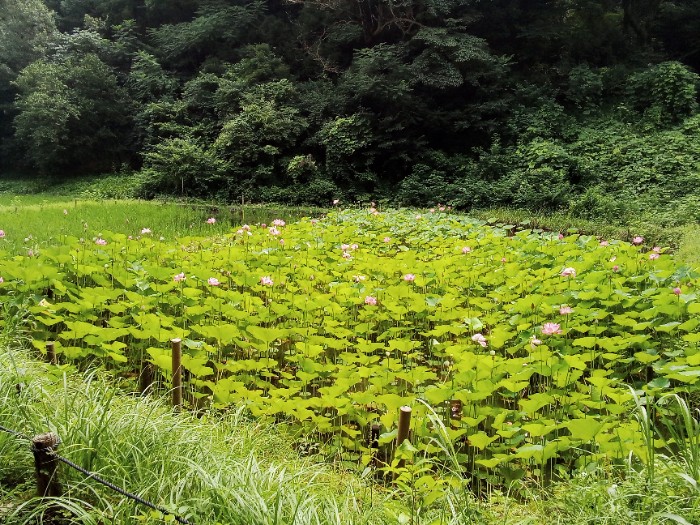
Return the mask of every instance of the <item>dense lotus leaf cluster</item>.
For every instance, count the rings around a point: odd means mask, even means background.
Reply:
[[[445,212],[420,215],[406,211],[351,210],[289,224],[245,226],[226,235],[161,241],[150,231],[134,238],[106,232],[97,240],[66,239],[65,244],[28,256],[5,257],[0,264],[0,295],[29,297],[34,303],[35,343],[41,350],[51,338],[63,360],[80,363],[100,359],[109,367],[127,373],[138,371],[144,360],[150,361],[167,381],[171,365],[169,340],[182,337],[191,404],[219,408],[244,404],[256,415],[290,423],[311,440],[322,442],[348,463],[361,466],[391,457],[384,449],[394,438],[400,405],[413,407],[412,453],[440,461],[448,439],[463,472],[497,482],[535,473],[545,465],[569,468],[636,455],[643,461],[648,455],[638,421],[630,416],[635,395],[643,399],[672,391],[697,396],[700,373],[700,303],[696,295],[697,273],[677,265],[665,249],[568,233],[564,235],[489,225]],[[382,434],[372,450],[369,437],[372,426]]]

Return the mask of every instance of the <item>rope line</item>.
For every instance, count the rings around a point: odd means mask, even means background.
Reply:
[[[98,475],[83,468],[64,457],[54,453],[53,456],[60,461],[83,474],[88,478],[93,479],[97,482],[126,497],[131,499],[154,510],[158,511],[166,515],[172,515],[176,521],[185,525],[193,525],[191,522],[181,517],[174,514],[163,507],[158,506],[144,499],[121,488],[102,478]]]
[[[184,525],[193,525],[193,523],[184,518],[177,515],[160,506],[154,504],[135,494],[129,492],[104,479],[97,474],[87,470],[55,452],[51,452],[50,455],[70,467],[86,476],[86,478],[91,479],[122,495],[145,506],[162,513],[162,514],[173,516],[176,521]],[[20,438],[31,441],[31,438],[19,432],[0,425],[0,430]]]
[[[0,431],[2,431],[10,434],[25,440],[32,441],[30,440],[32,439],[25,435],[20,432],[7,428],[1,425],[0,426]]]

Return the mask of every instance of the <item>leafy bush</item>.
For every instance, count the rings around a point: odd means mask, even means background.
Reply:
[[[146,187],[147,191],[172,193],[184,196],[192,196],[205,195],[220,185],[223,177],[224,163],[203,146],[191,139],[181,138],[173,138],[164,141],[154,146],[145,156],[145,169],[142,173],[147,180]]]
[[[581,196],[573,198],[569,203],[569,211],[572,216],[579,218],[590,220],[596,220],[612,222],[624,222],[630,219],[630,207],[629,200],[622,198],[618,195],[613,195],[604,191],[601,187],[595,186],[587,189]]]
[[[679,62],[664,62],[631,76],[628,82],[628,88],[630,99],[637,110],[645,113],[659,124],[677,123],[694,114],[697,108],[697,87],[700,77]]]
[[[502,199],[507,199],[516,205],[531,209],[551,209],[563,206],[566,202],[572,191],[571,181],[576,177],[577,165],[576,159],[569,154],[561,144],[551,140],[541,139],[536,139],[528,143],[520,145],[515,152],[515,159],[518,163],[517,167],[508,173],[504,179],[498,184],[498,193]]]

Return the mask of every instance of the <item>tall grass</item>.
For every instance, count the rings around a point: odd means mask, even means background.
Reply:
[[[369,524],[386,522],[381,503],[386,496],[374,490],[372,502],[367,484],[309,460],[302,460],[293,451],[286,436],[281,431],[249,421],[240,410],[220,415],[210,414],[199,418],[185,414],[175,414],[159,398],[135,397],[118,392],[95,372],[86,375],[84,381],[76,381],[59,369],[50,369],[30,362],[19,351],[0,351],[0,422],[29,435],[52,430],[62,438],[60,453],[72,461],[131,491],[199,524]],[[40,523],[49,512],[69,516],[69,523],[162,523],[162,516],[119,496],[77,472],[62,467],[62,477],[67,490],[64,498],[52,501],[39,501],[31,496],[32,459],[28,447],[11,435],[0,433],[0,501],[14,501],[0,510],[0,521],[9,525]]]
[[[293,208],[277,206],[222,206],[210,204],[124,200],[92,201],[56,198],[46,199],[36,202],[34,198],[14,197],[12,202],[2,204],[0,198],[0,228],[6,235],[0,239],[0,248],[13,253],[25,253],[31,250],[35,253],[44,247],[64,243],[67,236],[89,239],[97,238],[107,231],[137,237],[145,227],[152,231],[151,235],[168,239],[186,236],[217,235],[228,233],[239,225],[246,223],[254,224],[271,222],[275,217],[289,221],[311,215],[319,215],[323,211],[315,208]],[[211,224],[206,221],[213,217],[216,222]]]

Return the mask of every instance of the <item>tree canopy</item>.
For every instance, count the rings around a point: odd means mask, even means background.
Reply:
[[[0,0],[0,96],[3,169],[60,176],[121,170],[142,171],[149,183],[143,192],[291,202],[326,202],[337,194],[353,199],[389,198],[414,205],[445,201],[465,207],[487,203],[513,203],[545,209],[567,205],[573,195],[590,197],[591,183],[602,196],[608,186],[624,182],[597,178],[579,146],[595,134],[601,144],[615,136],[662,134],[685,124],[697,113],[697,68],[700,64],[700,0],[299,0]]]

